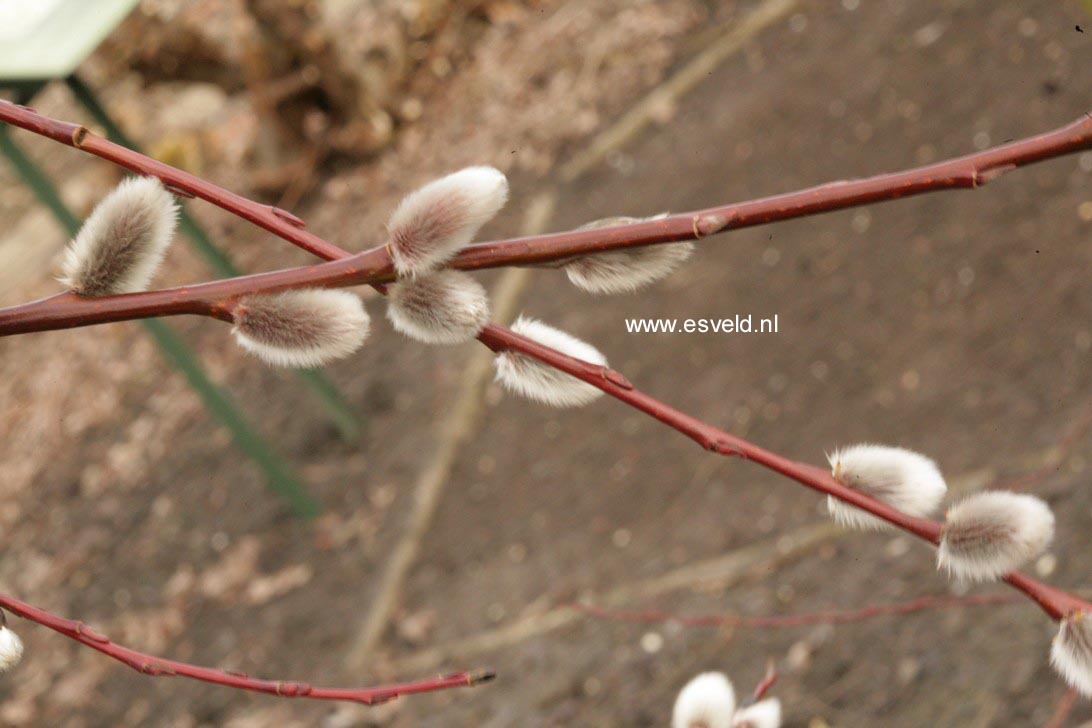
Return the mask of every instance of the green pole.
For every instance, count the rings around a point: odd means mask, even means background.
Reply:
[[[287,462],[269,445],[236,408],[227,394],[208,378],[200,363],[186,344],[165,322],[155,319],[147,319],[140,322],[152,336],[173,365],[184,375],[207,409],[229,429],[236,443],[261,469],[271,489],[287,501],[297,517],[308,518],[317,515],[320,509],[318,502],[301,486]],[[43,172],[12,140],[5,126],[0,125],[0,153],[4,154],[41,201],[71,235],[75,235],[81,223],[64,203],[56,189]]]
[[[344,442],[355,442],[360,436],[361,424],[360,419],[328,377],[319,370],[300,370],[295,373],[319,404],[335,426]],[[194,218],[187,213],[183,206],[180,217],[180,228],[190,239],[194,248],[206,260],[218,277],[234,277],[241,274],[226,254],[216,246]],[[91,88],[75,73],[66,78],[66,83],[77,100],[103,128],[111,140],[136,151],[140,151],[138,147],[113,120],[101,104]]]

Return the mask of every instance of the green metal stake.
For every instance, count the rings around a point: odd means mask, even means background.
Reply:
[[[181,371],[206,408],[230,430],[237,444],[262,470],[270,487],[287,501],[297,518],[311,518],[320,512],[320,505],[300,484],[286,461],[272,448],[238,411],[226,393],[211,381],[188,346],[165,322],[154,319],[140,321],[175,367]],[[55,188],[42,171],[13,141],[5,127],[0,124],[0,153],[4,154],[42,202],[71,235],[75,235],[80,226],[79,220],[66,206]]]
[[[337,429],[341,438],[348,443],[356,442],[361,433],[361,421],[332,382],[320,370],[304,370],[294,372],[319,403]],[[111,140],[136,151],[140,151],[136,143],[125,134],[103,107],[91,88],[75,73],[64,80],[77,100],[103,128]],[[180,229],[191,239],[193,246],[207,261],[218,277],[234,277],[241,274],[225,253],[215,246],[207,234],[183,207],[180,216]]]

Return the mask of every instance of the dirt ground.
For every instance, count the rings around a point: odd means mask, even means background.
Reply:
[[[794,614],[959,592],[938,575],[929,549],[893,533],[839,535],[826,527],[820,499],[747,463],[720,459],[611,400],[570,412],[547,409],[485,388],[482,420],[461,449],[388,631],[364,675],[343,665],[414,503],[411,488],[434,448],[475,347],[431,349],[398,338],[373,302],[374,337],[359,355],[328,370],[368,422],[360,443],[344,444],[294,380],[242,356],[217,322],[177,322],[209,367],[301,472],[327,509],[313,524],[293,521],[134,325],[0,341],[0,554],[0,588],[27,601],[85,621],[142,650],[261,675],[343,686],[481,666],[497,670],[497,681],[473,690],[412,697],[369,711],[257,696],[181,680],[145,678],[40,628],[15,621],[29,649],[21,667],[0,681],[0,724],[18,726],[665,726],[678,688],[699,670],[723,669],[746,694],[775,659],[787,726],[1018,726],[1046,724],[1066,689],[1046,663],[1053,625],[1030,604],[930,612],[836,626],[737,631],[605,621],[550,609],[579,598],[684,614]],[[638,386],[678,407],[791,457],[818,463],[835,446],[869,439],[927,452],[962,487],[1001,486],[1012,479],[1049,501],[1059,521],[1055,549],[1033,569],[1058,586],[1089,587],[1092,318],[1092,153],[1017,170],[980,190],[945,193],[741,231],[703,242],[694,260],[662,284],[638,295],[591,299],[554,271],[534,271],[517,308],[593,343]],[[294,208],[317,233],[352,250],[374,244],[400,193],[461,163],[493,163],[512,173],[512,203],[485,236],[513,236],[537,192],[559,190],[551,230],[611,215],[678,211],[920,164],[1057,127],[1089,111],[1092,18],[1077,1],[911,0],[805,0],[733,53],[644,133],[573,183],[559,180],[558,165],[716,38],[768,2],[601,3],[551,2],[513,31],[491,30],[465,67],[429,96],[423,118],[374,161],[329,164],[318,187]],[[627,335],[625,319],[734,316],[779,317],[778,335]],[[253,271],[304,260],[240,223],[191,204],[206,225]],[[87,205],[107,178],[106,166],[28,139],[37,159],[66,176],[67,198]],[[650,581],[738,552],[743,569],[649,590]],[[48,265],[1,293],[4,304],[52,291]],[[192,124],[225,135],[243,112],[230,100]],[[209,159],[202,172],[227,187],[246,183],[236,161]],[[0,208],[35,226],[26,191],[4,189]],[[130,79],[107,89],[133,125],[141,122]],[[171,284],[204,275],[191,253],[172,253]],[[511,635],[512,624],[531,629],[485,650],[458,643],[473,634]],[[52,89],[38,107],[75,113]],[[164,135],[173,117],[157,115],[142,133]],[[1092,708],[1080,701],[1065,726],[1092,720]],[[141,90],[167,105],[178,92]],[[65,237],[46,226],[53,251]]]

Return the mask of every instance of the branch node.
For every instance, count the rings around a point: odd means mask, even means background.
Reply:
[[[602,377],[613,384],[627,390],[632,390],[634,386],[622,373],[606,367],[602,367],[600,371]]]
[[[173,676],[177,675],[176,671],[168,665],[155,661],[149,661],[139,664],[137,670],[142,673],[151,676]]]
[[[694,215],[692,222],[692,231],[695,239],[699,239],[719,232],[729,225],[730,219],[718,214],[710,214],[708,215]]]
[[[71,136],[71,140],[74,147],[78,148],[82,148],[84,141],[90,134],[89,130],[81,125],[75,127],[72,131]]]
[[[306,227],[305,221],[290,212],[271,205],[270,210],[275,216],[292,225],[298,228],[302,228]]]
[[[307,683],[295,682],[278,682],[275,689],[278,696],[285,697],[292,697],[305,696],[311,693],[312,689],[311,685]]]
[[[105,644],[110,642],[109,638],[104,635],[93,628],[81,622],[77,622],[74,629],[76,634],[94,642]]]
[[[192,199],[195,198],[195,194],[187,190],[172,184],[164,184],[166,190],[176,196]]]

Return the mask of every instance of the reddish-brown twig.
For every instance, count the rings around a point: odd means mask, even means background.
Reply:
[[[160,177],[176,194],[201,197],[331,262],[188,287],[86,300],[67,293],[0,312],[0,335],[83,325],[153,315],[196,313],[230,320],[230,299],[248,293],[311,285],[331,286],[370,283],[380,290],[394,277],[390,255],[384,247],[352,255],[303,230],[304,222],[287,212],[255,203],[195,177],[90,134],[85,128],[50,119],[22,107],[0,103],[0,119],[104,158],[135,171]],[[452,267],[471,269],[546,262],[623,247],[694,239],[731,229],[945,189],[974,188],[1016,167],[1092,147],[1092,117],[1086,116],[1063,128],[982,152],[904,172],[855,181],[833,183],[803,191],[631,225],[487,243],[469,247],[452,260]],[[579,361],[492,323],[477,338],[496,352],[516,351],[576,377],[669,426],[717,454],[739,456],[863,510],[931,543],[939,543],[943,524],[908,515],[840,483],[823,469],[788,459],[681,412],[636,389],[623,375],[609,368]],[[1015,571],[1004,580],[1028,596],[1055,620],[1076,611],[1092,611],[1092,603]]]
[[[478,338],[496,352],[511,350],[531,357],[589,383],[615,398],[675,429],[708,450],[722,455],[737,456],[756,463],[810,488],[857,507],[931,543],[938,544],[942,531],[942,523],[908,515],[841,483],[823,469],[786,458],[679,411],[639,390],[620,373],[607,367],[591,364],[572,358],[504,328],[490,323]],[[1076,611],[1090,611],[1092,604],[1076,596],[1014,571],[1005,577],[1005,581],[1031,598],[1055,620]]]
[[[749,702],[754,703],[763,699],[779,678],[779,672],[774,661],[770,660],[767,665],[767,670],[762,680],[755,687],[750,698]]]
[[[295,697],[322,700],[349,701],[372,705],[388,701],[402,695],[473,686],[489,681],[495,676],[492,672],[461,672],[414,682],[364,688],[325,688],[302,682],[264,680],[250,677],[242,673],[203,667],[150,655],[113,643],[107,637],[81,622],[59,617],[6,595],[0,594],[0,607],[59,633],[112,658],[143,674],[151,676],[178,676],[229,687],[283,697]]]
[[[688,627],[715,627],[724,626],[755,629],[791,628],[819,624],[841,624],[858,622],[885,616],[898,616],[931,610],[1018,603],[1021,598],[1017,593],[998,593],[952,597],[928,596],[897,603],[873,604],[853,609],[788,615],[756,616],[725,614],[688,616],[653,610],[631,610],[609,609],[582,603],[573,603],[572,608],[593,617],[621,621],[644,623],[673,623]]]
[[[680,214],[641,223],[589,230],[579,230],[477,244],[467,247],[449,264],[467,270],[505,266],[541,264],[618,248],[698,239],[721,232],[935,191],[977,187],[1017,167],[1092,148],[1092,116],[1087,116],[1056,130],[969,155],[910,170],[857,180],[834,182],[794,192]],[[376,248],[333,263],[242,277],[193,286],[82,301],[64,294],[0,311],[0,335],[80,326],[159,315],[197,314],[224,317],[223,301],[246,294],[302,286],[343,286],[389,282],[395,277],[392,261],[384,248]],[[304,222],[289,212],[255,202],[90,133],[85,127],[43,116],[32,110],[0,101],[0,120],[103,158],[133,171],[158,177],[176,194],[205,199],[329,261],[344,257],[345,252],[305,229]]]
[[[1059,701],[1053,714],[1044,728],[1063,728],[1078,699],[1078,692],[1074,689],[1070,687],[1063,695]]]
[[[156,176],[177,193],[206,200],[331,262],[322,264],[174,289],[83,300],[68,292],[41,301],[38,313],[26,313],[26,306],[0,310],[0,336],[10,327],[25,330],[45,318],[49,328],[88,324],[100,320],[120,320],[127,309],[170,314],[193,312],[229,320],[228,299],[238,294],[308,285],[340,285],[390,280],[393,270],[389,252],[383,247],[353,255],[304,230],[304,222],[292,214],[254,202],[129,149],[92,135],[83,127],[51,119],[24,108],[0,102],[0,119],[104,158],[132,170]],[[546,260],[537,256],[545,249],[560,257],[621,247],[702,237],[729,227],[703,228],[699,217],[724,214],[752,225],[936,190],[976,186],[1009,169],[1092,147],[1092,116],[1087,115],[1063,128],[981,152],[917,169],[850,182],[838,182],[770,198],[632,225],[556,234],[471,246],[451,263],[467,269]],[[741,456],[818,491],[858,507],[933,544],[939,541],[942,524],[928,519],[912,517],[842,484],[821,468],[787,459],[681,412],[638,390],[619,372],[576,360],[492,323],[477,338],[495,351],[515,350],[590,383],[615,398],[663,422],[714,453]],[[1090,610],[1092,604],[1022,574],[1013,572],[1004,580],[1033,599],[1055,620],[1077,609]],[[491,250],[489,265],[460,265],[470,249]],[[670,232],[679,219],[691,221],[691,231],[681,236]],[[363,274],[379,260],[384,274],[378,278]],[[79,306],[79,316],[63,313]],[[657,234],[648,233],[658,224],[664,225]],[[595,242],[599,236],[608,241],[605,245]]]

